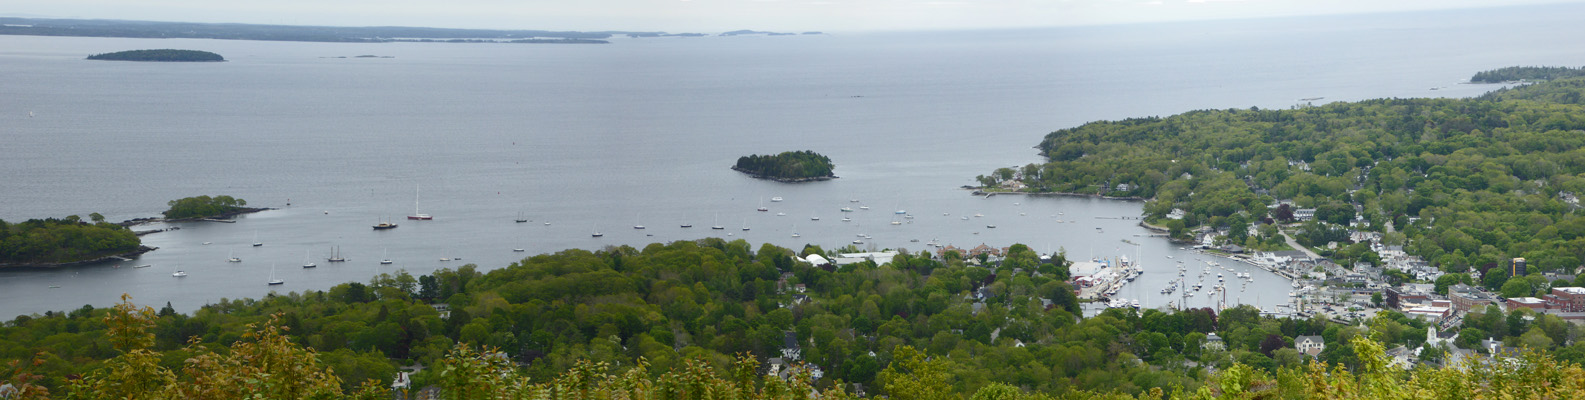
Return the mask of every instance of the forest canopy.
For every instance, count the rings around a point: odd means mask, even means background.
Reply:
[[[75,215],[64,218],[31,219],[20,223],[10,223],[0,220],[0,264],[54,264],[87,260],[105,256],[137,251],[141,242],[135,234],[123,226],[105,222],[100,214],[94,213],[90,215],[91,223]]]
[[[1516,256],[1531,260],[1531,272],[1572,271],[1585,260],[1585,219],[1578,199],[1585,187],[1585,78],[1570,78],[1498,90],[1476,98],[1377,99],[1280,110],[1258,109],[1199,110],[1171,116],[1094,122],[1048,134],[1039,146],[1048,162],[1002,169],[980,179],[989,189],[1079,193],[1146,198],[1143,213],[1152,222],[1169,226],[1176,238],[1201,227],[1227,231],[1234,243],[1257,249],[1270,241],[1281,241],[1276,228],[1245,236],[1248,226],[1295,222],[1290,209],[1314,209],[1316,220],[1297,226],[1299,243],[1310,246],[1339,245],[1338,253],[1355,253],[1353,261],[1374,262],[1359,245],[1350,246],[1349,230],[1381,233],[1386,245],[1398,245],[1449,272],[1487,269]],[[1506,282],[1503,276],[1484,283],[1494,290]]]
[[[1561,67],[1522,67],[1514,66],[1479,72],[1472,76],[1470,80],[1473,83],[1497,83],[1521,81],[1543,81],[1585,76],[1585,68]]]
[[[784,152],[776,155],[752,155],[740,157],[732,169],[767,179],[784,180],[808,180],[834,177],[833,172],[834,166],[829,158],[812,151],[805,150]]]
[[[221,55],[212,52],[193,50],[163,49],[155,49],[153,50],[132,50],[91,55],[86,58],[92,60],[135,61],[176,62],[214,62],[225,61]]]

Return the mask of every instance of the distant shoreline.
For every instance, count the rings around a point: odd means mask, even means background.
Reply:
[[[1059,192],[1033,192],[1011,191],[985,191],[983,187],[963,186],[962,189],[971,190],[971,195],[988,197],[998,195],[1015,195],[1038,196],[1082,197],[1098,198],[1102,199],[1129,201],[1146,201],[1146,198],[1134,196],[1129,196],[1121,197],[1087,193]]]

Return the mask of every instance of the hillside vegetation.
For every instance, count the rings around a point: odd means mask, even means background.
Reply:
[[[1385,244],[1398,245],[1448,271],[1485,270],[1511,257],[1525,257],[1535,271],[1568,271],[1585,261],[1585,226],[1577,196],[1585,191],[1585,78],[1572,78],[1496,91],[1474,99],[1382,99],[1281,110],[1239,109],[1194,111],[1168,117],[1094,122],[1048,134],[1039,147],[1049,162],[999,170],[980,180],[989,187],[1003,187],[1016,180],[1034,192],[1072,192],[1149,198],[1143,213],[1153,222],[1172,227],[1174,236],[1187,239],[1186,232],[1201,226],[1226,230],[1234,243],[1257,249],[1274,238],[1275,228],[1251,237],[1244,232],[1249,225],[1289,221],[1290,216],[1271,213],[1276,200],[1291,200],[1296,208],[1314,209],[1316,221],[1301,227],[1300,243],[1312,246],[1343,245],[1337,252],[1324,253],[1344,261],[1375,262],[1358,245],[1350,246],[1345,229],[1382,232]],[[1185,212],[1181,220],[1164,218],[1176,208]],[[1506,276],[1485,283],[1500,287]]]

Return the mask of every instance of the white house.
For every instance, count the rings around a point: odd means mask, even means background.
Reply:
[[[1325,349],[1324,340],[1321,336],[1311,335],[1295,337],[1295,347],[1300,353],[1312,356],[1316,356]]]

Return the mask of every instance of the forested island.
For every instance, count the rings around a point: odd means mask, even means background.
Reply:
[[[785,182],[799,182],[825,180],[836,178],[833,173],[834,165],[829,158],[812,151],[805,150],[784,152],[776,155],[752,155],[740,157],[731,169],[752,175],[758,178],[775,180]]]
[[[121,225],[105,222],[104,217],[97,213],[91,213],[88,222],[75,215],[63,218],[32,219],[18,223],[10,223],[0,220],[0,268],[13,267],[52,267],[96,260],[112,256],[124,256],[140,253],[149,249],[141,246],[141,241],[132,231]]]
[[[152,50],[132,50],[91,55],[86,58],[92,60],[131,61],[164,62],[216,62],[225,61],[221,55],[212,52],[193,50],[165,49],[154,49]]]
[[[984,263],[960,253],[902,253],[887,264],[814,265],[793,257],[826,252],[815,246],[796,251],[766,244],[755,250],[747,242],[706,239],[595,251],[571,250],[531,257],[485,274],[470,265],[415,277],[403,271],[318,291],[221,301],[189,314],[123,304],[17,317],[0,327],[0,362],[15,361],[0,382],[68,398],[343,398],[386,399],[398,366],[425,365],[407,381],[412,389],[437,387],[442,398],[707,398],[706,393],[733,393],[743,399],[804,399],[813,390],[830,399],[887,397],[895,400],[1052,399],[1383,398],[1577,398],[1585,387],[1578,361],[1585,360],[1585,343],[1566,344],[1583,329],[1524,308],[1507,314],[1494,306],[1464,319],[1468,341],[1491,336],[1532,351],[1508,362],[1462,362],[1460,367],[1401,369],[1385,350],[1396,346],[1425,347],[1418,360],[1444,366],[1445,344],[1426,343],[1426,322],[1387,311],[1357,324],[1335,324],[1322,319],[1275,319],[1250,306],[1176,311],[1112,309],[1084,319],[1065,277],[1069,263],[1060,254],[1046,261],[1022,244],[1007,248],[1000,262]],[[1328,346],[1314,359],[1293,349],[1296,337],[1323,338]]]
[[[224,195],[214,196],[202,195],[174,200],[168,202],[169,209],[161,213],[168,219],[194,219],[224,217],[244,213],[265,210],[261,208],[248,208],[246,200]]]

